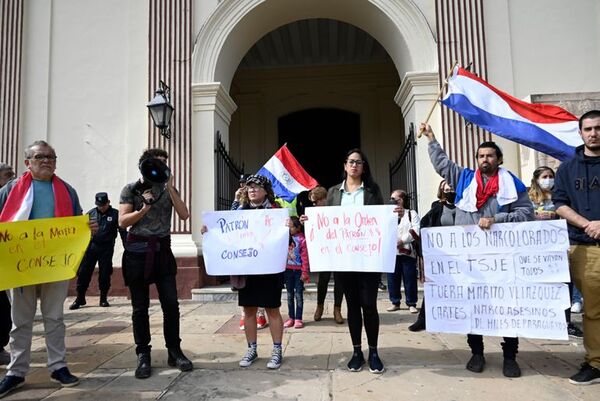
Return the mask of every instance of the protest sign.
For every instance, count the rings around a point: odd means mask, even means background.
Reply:
[[[286,224],[289,214],[288,209],[258,209],[250,210],[203,212],[203,222],[208,230],[203,236],[203,255],[208,275],[250,275],[279,273],[285,270],[286,265],[289,240],[289,229]]]
[[[397,238],[398,215],[393,212],[394,206],[346,206],[312,207],[304,210],[308,219],[305,223],[305,231],[311,271],[350,271],[373,272],[394,272]]]
[[[489,230],[483,230],[474,225],[431,228],[423,229],[421,233],[424,257],[424,269],[426,280],[424,291],[427,302],[426,326],[429,331],[439,332],[466,333],[512,337],[524,337],[550,339],[568,339],[564,311],[570,304],[568,287],[564,282],[570,281],[567,252],[569,244],[566,222],[561,220],[494,224]]]
[[[30,285],[71,279],[76,275],[79,265],[91,238],[88,222],[89,217],[85,215],[72,217],[41,219],[4,223],[0,223],[0,290],[20,287]]]

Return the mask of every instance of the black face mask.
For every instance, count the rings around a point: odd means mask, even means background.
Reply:
[[[446,199],[447,202],[452,204],[455,202],[456,196],[456,192],[452,192],[454,191],[450,192],[445,192],[444,195]]]

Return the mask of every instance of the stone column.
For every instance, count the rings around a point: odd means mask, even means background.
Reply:
[[[439,90],[438,72],[407,72],[404,77],[394,99],[401,108],[405,124],[405,135],[408,135],[410,123],[415,123],[415,134],[418,134],[419,125],[426,117]],[[424,137],[420,137],[417,141],[416,153],[418,200],[419,209],[423,214],[430,209],[430,205],[436,198],[438,184],[441,179],[433,169],[427,151],[428,140]],[[435,133],[439,134],[435,136],[442,144],[441,131],[442,127],[441,120],[440,105],[437,105],[429,121]]]
[[[214,284],[214,279],[206,275],[202,255],[202,238],[200,232],[202,221],[201,215],[203,211],[211,211],[215,209],[215,144],[216,133],[219,132],[224,142],[229,143],[229,127],[232,113],[236,110],[237,106],[222,85],[219,82],[192,84],[192,156],[193,160],[192,185],[193,192],[191,209],[192,229],[191,239],[195,243],[198,257],[198,263],[200,270],[200,287],[209,284]]]

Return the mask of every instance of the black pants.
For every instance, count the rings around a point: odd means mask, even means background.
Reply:
[[[379,318],[377,307],[378,286],[380,279],[380,273],[352,272],[337,272],[335,278],[341,281],[347,305],[348,313],[347,319],[350,335],[354,346],[362,344],[362,327],[364,322],[369,347],[377,347],[379,330]]]
[[[501,343],[504,358],[511,359],[515,359],[518,352],[518,346],[519,342],[518,337],[504,337],[504,342]],[[484,348],[483,337],[482,335],[468,334],[467,336],[467,340],[473,354],[478,354],[483,355]]]
[[[99,268],[99,288],[101,295],[106,295],[110,288],[113,269],[112,261],[114,249],[114,244],[98,245],[91,242],[87,249],[78,271],[77,284],[77,294],[84,297],[89,285],[97,261]]]
[[[9,335],[12,327],[11,312],[11,307],[7,292],[5,291],[0,291],[0,350],[7,346],[9,342]]]
[[[332,272],[319,272],[318,277],[317,292],[317,302],[319,305],[323,305],[326,297],[328,286],[331,276]],[[338,277],[338,273],[334,273],[334,306],[341,307],[343,295],[343,291],[341,283]]]
[[[150,344],[151,340],[148,310],[149,306],[149,285],[143,278],[146,255],[125,251],[123,258],[124,265],[130,273],[127,281],[131,297],[133,330],[136,347],[136,354],[149,352],[151,348]],[[163,331],[166,348],[178,348],[180,344],[180,317],[175,274],[157,274],[154,280],[159,296],[163,317]],[[141,275],[135,274],[134,270],[141,271]]]

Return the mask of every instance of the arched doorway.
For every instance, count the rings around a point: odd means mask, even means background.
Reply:
[[[382,161],[376,170],[385,171],[390,158],[385,153],[395,154],[400,147],[389,146],[380,136],[382,132],[402,140],[408,122],[417,122],[417,116],[426,114],[438,89],[436,45],[433,32],[419,7],[415,3],[402,0],[346,0],[341,8],[338,2],[325,2],[321,0],[247,0],[243,1],[225,0],[218,4],[204,23],[196,39],[193,60],[192,82],[194,139],[192,145],[194,170],[202,173],[193,178],[193,211],[213,209],[215,196],[214,165],[214,134],[219,131],[232,152],[249,151],[250,156],[243,158],[249,167],[251,160],[263,159],[278,146],[277,124],[278,118],[295,111],[313,108],[339,108],[360,114],[361,134],[361,146],[370,157]],[[234,79],[241,61],[251,48],[266,34],[293,22],[320,18],[344,22],[360,29],[377,41],[388,52],[391,67],[396,78],[395,88],[379,89],[371,87],[358,94],[356,90],[349,92],[342,83],[332,92],[311,80],[309,68],[304,68],[299,72],[305,76],[295,81],[304,88],[321,90],[319,102],[299,91],[288,96],[282,96],[283,85],[273,85],[274,89],[267,93],[280,96],[266,107],[255,91],[237,91]],[[398,113],[403,128],[394,129],[393,124],[381,123],[375,117],[388,115]],[[380,104],[377,96],[394,100],[377,112],[371,109]],[[249,136],[244,132],[249,123],[254,124],[257,135]],[[199,232],[200,218],[193,219],[194,233]],[[246,110],[245,117],[234,114],[237,108]],[[333,79],[323,82],[334,85],[340,82]],[[196,233],[193,238],[200,244],[200,236]],[[281,48],[280,44],[272,43],[273,49]],[[418,180],[427,186],[430,180]],[[361,80],[352,80],[353,84],[359,85]],[[368,135],[365,127],[371,127]],[[262,165],[262,160],[255,167]]]
[[[302,166],[324,187],[328,188],[340,182],[341,178],[341,165],[347,150],[360,147],[360,114],[348,111],[329,108],[315,108],[291,113],[279,118],[278,127],[279,147],[285,143]]]

